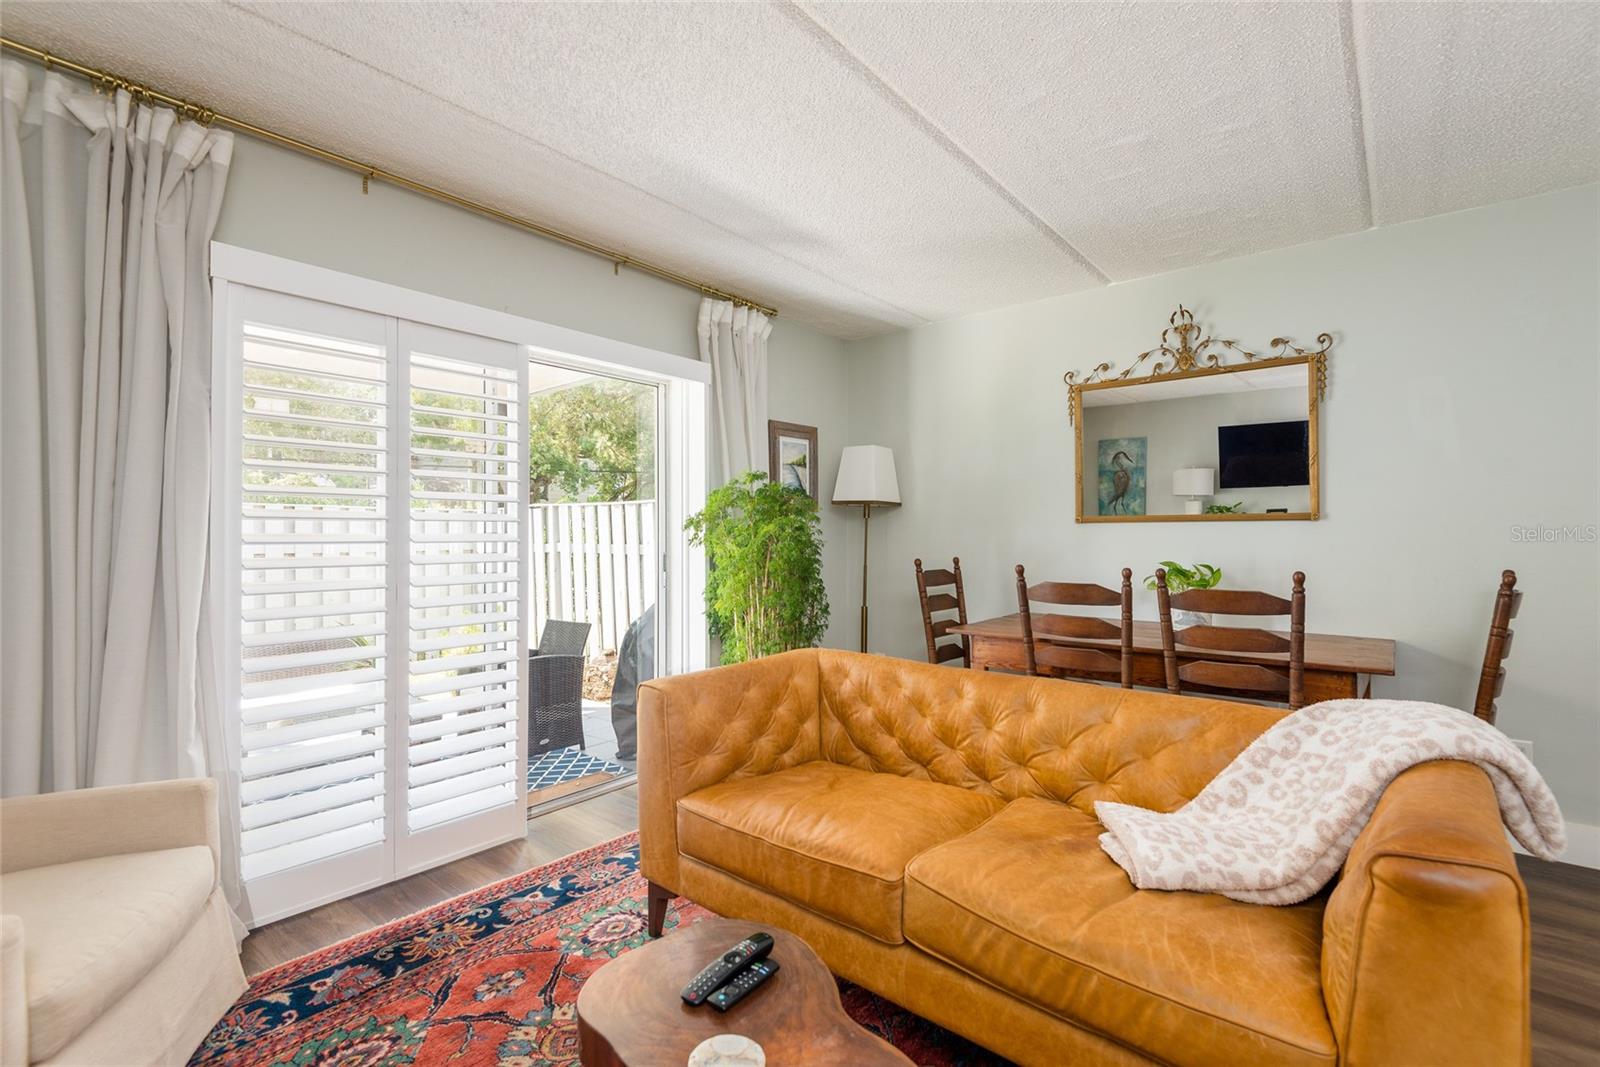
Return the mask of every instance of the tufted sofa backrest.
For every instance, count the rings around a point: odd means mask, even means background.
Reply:
[[[1091,814],[1096,800],[1112,800],[1169,812],[1190,800],[1257,736],[1287,712],[1266,707],[1073,682],[942,667],[900,659],[829,650],[816,651],[821,759],[871,771],[923,778],[1010,798],[1041,797],[1067,803]]]

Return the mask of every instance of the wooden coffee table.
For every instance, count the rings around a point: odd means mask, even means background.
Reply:
[[[816,954],[799,938],[774,926],[711,917],[677,929],[600,967],[581,987],[576,1007],[582,1067],[680,1067],[699,1043],[718,1034],[733,1033],[749,1036],[763,1047],[768,1067],[810,1064],[848,1064],[854,1067],[910,1067],[912,1060],[853,1021],[843,1009],[834,978]],[[740,940],[761,929],[771,933],[775,942],[771,955],[781,970],[724,1014],[707,1005],[692,1008],[682,1002],[678,993],[704,966]]]

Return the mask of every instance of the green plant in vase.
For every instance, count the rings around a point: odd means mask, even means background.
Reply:
[[[721,640],[721,663],[730,664],[818,643],[826,630],[830,611],[822,575],[820,522],[816,501],[806,494],[770,481],[761,473],[751,472],[710,492],[705,507],[685,523],[692,544],[706,548],[708,571],[705,600],[710,631]]]
[[[1159,562],[1159,567],[1165,571],[1165,580],[1169,593],[1175,594],[1189,590],[1215,588],[1222,579],[1222,568],[1204,563],[1196,563],[1188,566],[1169,560]],[[1211,620],[1205,615],[1180,610],[1176,615],[1176,620],[1183,625],[1208,625]],[[1156,577],[1153,573],[1145,578],[1146,589],[1153,591],[1157,588]]]

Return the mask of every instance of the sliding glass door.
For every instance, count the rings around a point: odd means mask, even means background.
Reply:
[[[530,662],[530,734],[527,802],[531,809],[567,802],[633,777],[636,758],[635,706],[637,685],[655,675],[662,544],[675,534],[664,529],[660,497],[662,387],[655,383],[535,360],[529,370],[529,579],[536,651]]]
[[[224,738],[236,761],[226,784],[235,798],[245,921],[254,927],[529,833],[529,796],[556,779],[574,791],[622,783],[633,773],[635,700],[641,680],[705,666],[704,561],[683,536],[684,519],[704,502],[707,369],[699,362],[229,246],[213,245],[214,296],[212,603]]]

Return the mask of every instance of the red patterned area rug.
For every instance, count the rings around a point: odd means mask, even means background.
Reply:
[[[404,1065],[572,1067],[578,1063],[575,1006],[579,987],[599,966],[647,941],[645,892],[636,833],[526,872],[259,974],[193,1056],[191,1067],[254,1067],[258,1065],[385,1067]],[[926,1067],[999,1067],[1007,1062],[859,987],[841,982],[842,1000],[851,1016]],[[681,899],[669,910],[668,926],[694,922],[712,913]]]

